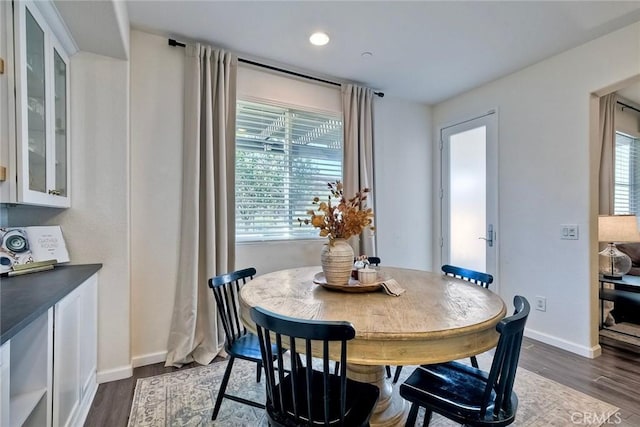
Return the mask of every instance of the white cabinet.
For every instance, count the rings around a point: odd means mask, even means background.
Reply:
[[[98,321],[97,311],[98,309],[98,297],[97,274],[90,278],[86,282],[81,300],[80,312],[81,324],[79,329],[81,346],[79,356],[80,361],[79,365],[80,395],[81,400],[80,405],[80,413],[81,419],[85,419],[98,386],[97,379],[97,355],[98,343],[97,339]]]
[[[96,375],[97,353],[97,277],[95,274],[54,306],[54,357],[53,388],[53,426],[71,426],[80,425],[86,417],[97,388]]]
[[[52,28],[58,27],[46,19],[40,9],[54,7],[48,2],[15,1],[13,7],[13,36],[14,42],[12,75],[15,88],[15,130],[15,170],[17,174],[14,195],[17,203],[62,207],[70,207],[70,179],[69,162],[70,158],[69,119],[69,57]]]
[[[9,194],[9,182],[6,176],[7,169],[9,166],[9,150],[8,115],[9,101],[8,78],[8,71],[7,69],[9,65],[7,52],[10,47],[8,41],[11,39],[4,28],[6,27],[5,23],[11,6],[5,2],[0,2],[0,58],[4,64],[4,72],[0,73],[0,201],[7,199]]]
[[[9,369],[10,347],[10,341],[0,347],[0,426],[9,425]]]
[[[51,424],[52,382],[51,372],[52,362],[52,318],[53,310],[50,309],[2,346],[2,386],[0,406],[2,411],[0,425],[13,427],[28,426],[46,426]]]
[[[80,348],[80,304],[81,289],[77,289],[55,306],[54,360],[56,360],[54,376],[54,394],[56,398],[54,402],[54,426],[72,425],[71,421],[78,413],[80,398],[80,385],[79,370],[80,360],[79,356]]]
[[[54,320],[55,324],[54,339],[53,408],[53,426],[72,426],[79,425],[86,417],[97,388],[96,376],[97,354],[97,276],[94,275],[54,306]]]
[[[78,426],[84,423],[97,389],[96,375],[97,361],[97,274],[94,274],[70,293],[0,347],[0,426],[20,427],[67,426]]]

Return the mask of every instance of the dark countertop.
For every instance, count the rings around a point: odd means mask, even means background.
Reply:
[[[56,266],[53,270],[0,279],[0,344],[3,344],[14,336],[90,277],[102,268],[102,264],[87,264],[85,265],[70,265]]]

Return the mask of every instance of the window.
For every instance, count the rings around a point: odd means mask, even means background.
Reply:
[[[300,226],[297,219],[307,217],[306,212],[312,208],[311,202],[314,197],[327,192],[327,182],[342,178],[342,118],[334,113],[323,113],[257,102],[237,101],[236,139],[236,240],[244,241],[300,239],[317,237],[317,230],[310,226]]]
[[[632,137],[620,132],[616,132],[615,151],[614,180],[614,214],[639,214],[640,202],[640,139]]]

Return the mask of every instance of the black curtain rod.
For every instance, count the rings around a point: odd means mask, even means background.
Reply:
[[[627,104],[620,101],[616,101],[617,103],[626,108],[628,108],[637,112],[640,113],[640,109],[637,108]]]
[[[246,59],[242,58],[238,58],[238,61],[244,63],[288,74],[307,79],[324,83],[336,86],[341,86],[341,84],[339,83],[311,76],[277,67],[265,64],[260,63]],[[170,38],[168,41],[168,46],[181,47],[186,47],[186,44],[182,43]],[[374,90],[374,94],[380,97],[384,97],[384,92],[375,92]]]

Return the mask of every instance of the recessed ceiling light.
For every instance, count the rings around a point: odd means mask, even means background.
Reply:
[[[309,37],[309,41],[314,45],[318,46],[322,46],[326,45],[329,41],[329,37],[326,33],[322,32],[317,32],[313,34]]]

